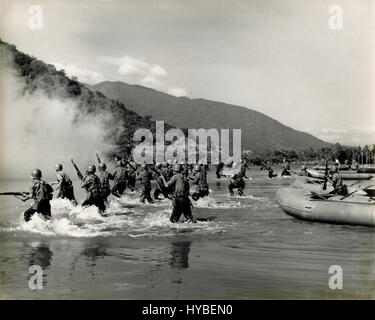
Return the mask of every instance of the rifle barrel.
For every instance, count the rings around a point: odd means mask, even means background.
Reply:
[[[24,194],[31,194],[28,192],[1,192],[0,195],[15,195],[22,196]]]

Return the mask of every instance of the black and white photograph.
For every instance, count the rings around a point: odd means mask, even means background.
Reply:
[[[4,0],[0,0],[0,300],[117,300],[140,301],[136,319],[170,318],[211,315],[229,316],[235,312],[233,300],[374,300],[375,291],[375,0]],[[194,304],[179,308],[170,303],[193,300]]]

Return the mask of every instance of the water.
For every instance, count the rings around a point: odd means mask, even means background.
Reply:
[[[245,191],[246,197],[228,197],[226,178],[217,182],[213,172],[209,172],[211,194],[208,198],[199,200],[195,205],[193,214],[197,217],[210,219],[194,224],[187,223],[175,224],[168,223],[171,210],[169,199],[153,204],[141,205],[138,201],[138,194],[129,192],[120,200],[112,199],[108,212],[108,217],[101,217],[95,208],[72,207],[69,202],[62,200],[52,200],[52,221],[47,222],[35,215],[29,223],[23,222],[21,213],[31,202],[25,204],[12,197],[0,197],[0,293],[2,298],[25,299],[287,299],[326,298],[335,299],[375,297],[374,229],[370,228],[332,225],[299,221],[282,213],[274,200],[277,189],[292,183],[295,179],[279,178],[268,180],[264,171],[252,170],[247,174],[254,179],[248,181]],[[30,290],[28,286],[29,266],[38,264],[43,268],[43,290]],[[328,270],[331,265],[340,265],[343,270],[343,290],[331,290],[328,285],[329,275]],[[0,180],[0,191],[26,190],[30,182],[26,180]],[[75,181],[77,199],[82,200],[84,195]]]

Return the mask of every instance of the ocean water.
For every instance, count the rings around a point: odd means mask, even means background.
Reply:
[[[210,196],[194,203],[194,216],[208,220],[196,224],[186,223],[173,224],[169,222],[171,204],[169,200],[163,200],[153,204],[139,204],[137,192],[127,192],[122,199],[111,199],[106,217],[102,217],[95,208],[73,207],[68,201],[57,199],[52,200],[52,220],[47,222],[37,215],[28,223],[23,222],[22,213],[29,205],[9,196],[0,198],[0,296],[4,299],[324,299],[375,298],[375,234],[373,228],[334,225],[301,221],[284,214],[275,202],[276,189],[293,184],[294,178],[267,179],[266,172],[254,169],[247,173],[252,179],[247,181],[244,197],[228,196],[228,179],[215,180],[214,172],[209,172]],[[343,271],[343,289],[330,290],[328,283],[331,276],[328,271],[331,265],[340,265]],[[31,265],[40,265],[43,271],[43,289],[31,290],[28,285],[30,276],[29,269]],[[0,180],[0,191],[27,190],[30,180]],[[84,195],[77,180],[74,184],[78,200],[82,202]]]

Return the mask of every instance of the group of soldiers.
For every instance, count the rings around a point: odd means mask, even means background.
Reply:
[[[112,173],[108,171],[105,163],[100,162],[96,171],[96,165],[89,165],[84,176],[80,172],[73,162],[81,182],[81,186],[86,192],[86,199],[82,202],[81,206],[96,206],[103,216],[108,202],[108,196],[111,195],[120,198],[128,187],[132,192],[136,190],[136,181],[140,181],[140,202],[146,202],[152,203],[162,195],[166,199],[172,200],[173,206],[170,222],[178,222],[182,214],[185,216],[186,220],[194,223],[196,220],[192,214],[192,204],[190,198],[190,182],[197,187],[191,196],[194,201],[209,195],[207,176],[208,165],[204,164],[191,165],[168,162],[158,163],[151,165],[143,164],[139,167],[133,160],[131,156],[128,161],[115,156],[116,164]],[[55,167],[56,175],[56,182],[47,183],[42,178],[42,173],[40,169],[33,170],[31,174],[32,184],[30,193],[23,193],[19,199],[25,201],[33,198],[34,204],[24,212],[24,221],[29,221],[34,213],[38,212],[44,215],[47,220],[51,217],[51,209],[50,202],[54,190],[50,185],[57,185],[57,198],[68,199],[74,205],[78,204],[74,194],[73,182],[63,169],[63,165],[58,163]],[[245,187],[246,171],[249,162],[244,157],[239,166],[239,170],[230,177],[228,187],[230,195],[234,196],[234,189],[237,189],[240,196],[244,196],[243,191]],[[343,182],[337,166],[335,166],[328,177],[334,188],[335,194],[346,195],[347,191]],[[268,164],[264,164],[264,169],[268,170],[270,177],[274,177],[272,167]],[[309,176],[306,166],[302,166],[299,176]],[[288,175],[290,167],[287,161],[283,167],[283,175]],[[215,170],[218,177],[223,166],[219,164]],[[156,188],[151,196],[152,189],[151,184],[152,179],[156,184]],[[234,162],[231,167],[238,167]]]
[[[133,160],[131,156],[128,161],[115,156],[116,165],[112,173],[108,171],[105,163],[100,162],[97,171],[95,165],[89,165],[83,176],[72,160],[81,181],[81,186],[86,192],[86,197],[81,206],[96,206],[101,214],[104,214],[108,201],[108,196],[121,197],[126,189],[136,190],[136,181],[140,182],[140,202],[146,202],[152,203],[162,195],[167,199],[172,200],[173,206],[170,222],[178,222],[183,213],[187,221],[196,222],[192,214],[190,197],[190,183],[196,185],[196,189],[192,195],[192,200],[197,200],[210,194],[207,181],[207,165],[197,164],[193,166],[189,165],[169,162],[159,163],[152,165],[143,164],[139,166]],[[51,209],[50,202],[54,190],[50,185],[57,185],[56,190],[58,190],[57,198],[68,199],[74,205],[78,204],[74,194],[74,189],[72,181],[68,175],[64,172],[62,164],[57,164],[55,168],[56,174],[56,182],[47,183],[42,178],[42,173],[40,169],[33,170],[31,174],[32,184],[30,192],[22,195],[19,199],[25,201],[33,198],[34,203],[24,214],[25,221],[29,221],[32,215],[37,212],[42,213],[47,220],[51,217]],[[152,189],[151,184],[152,179],[157,183],[152,198],[151,193]]]

